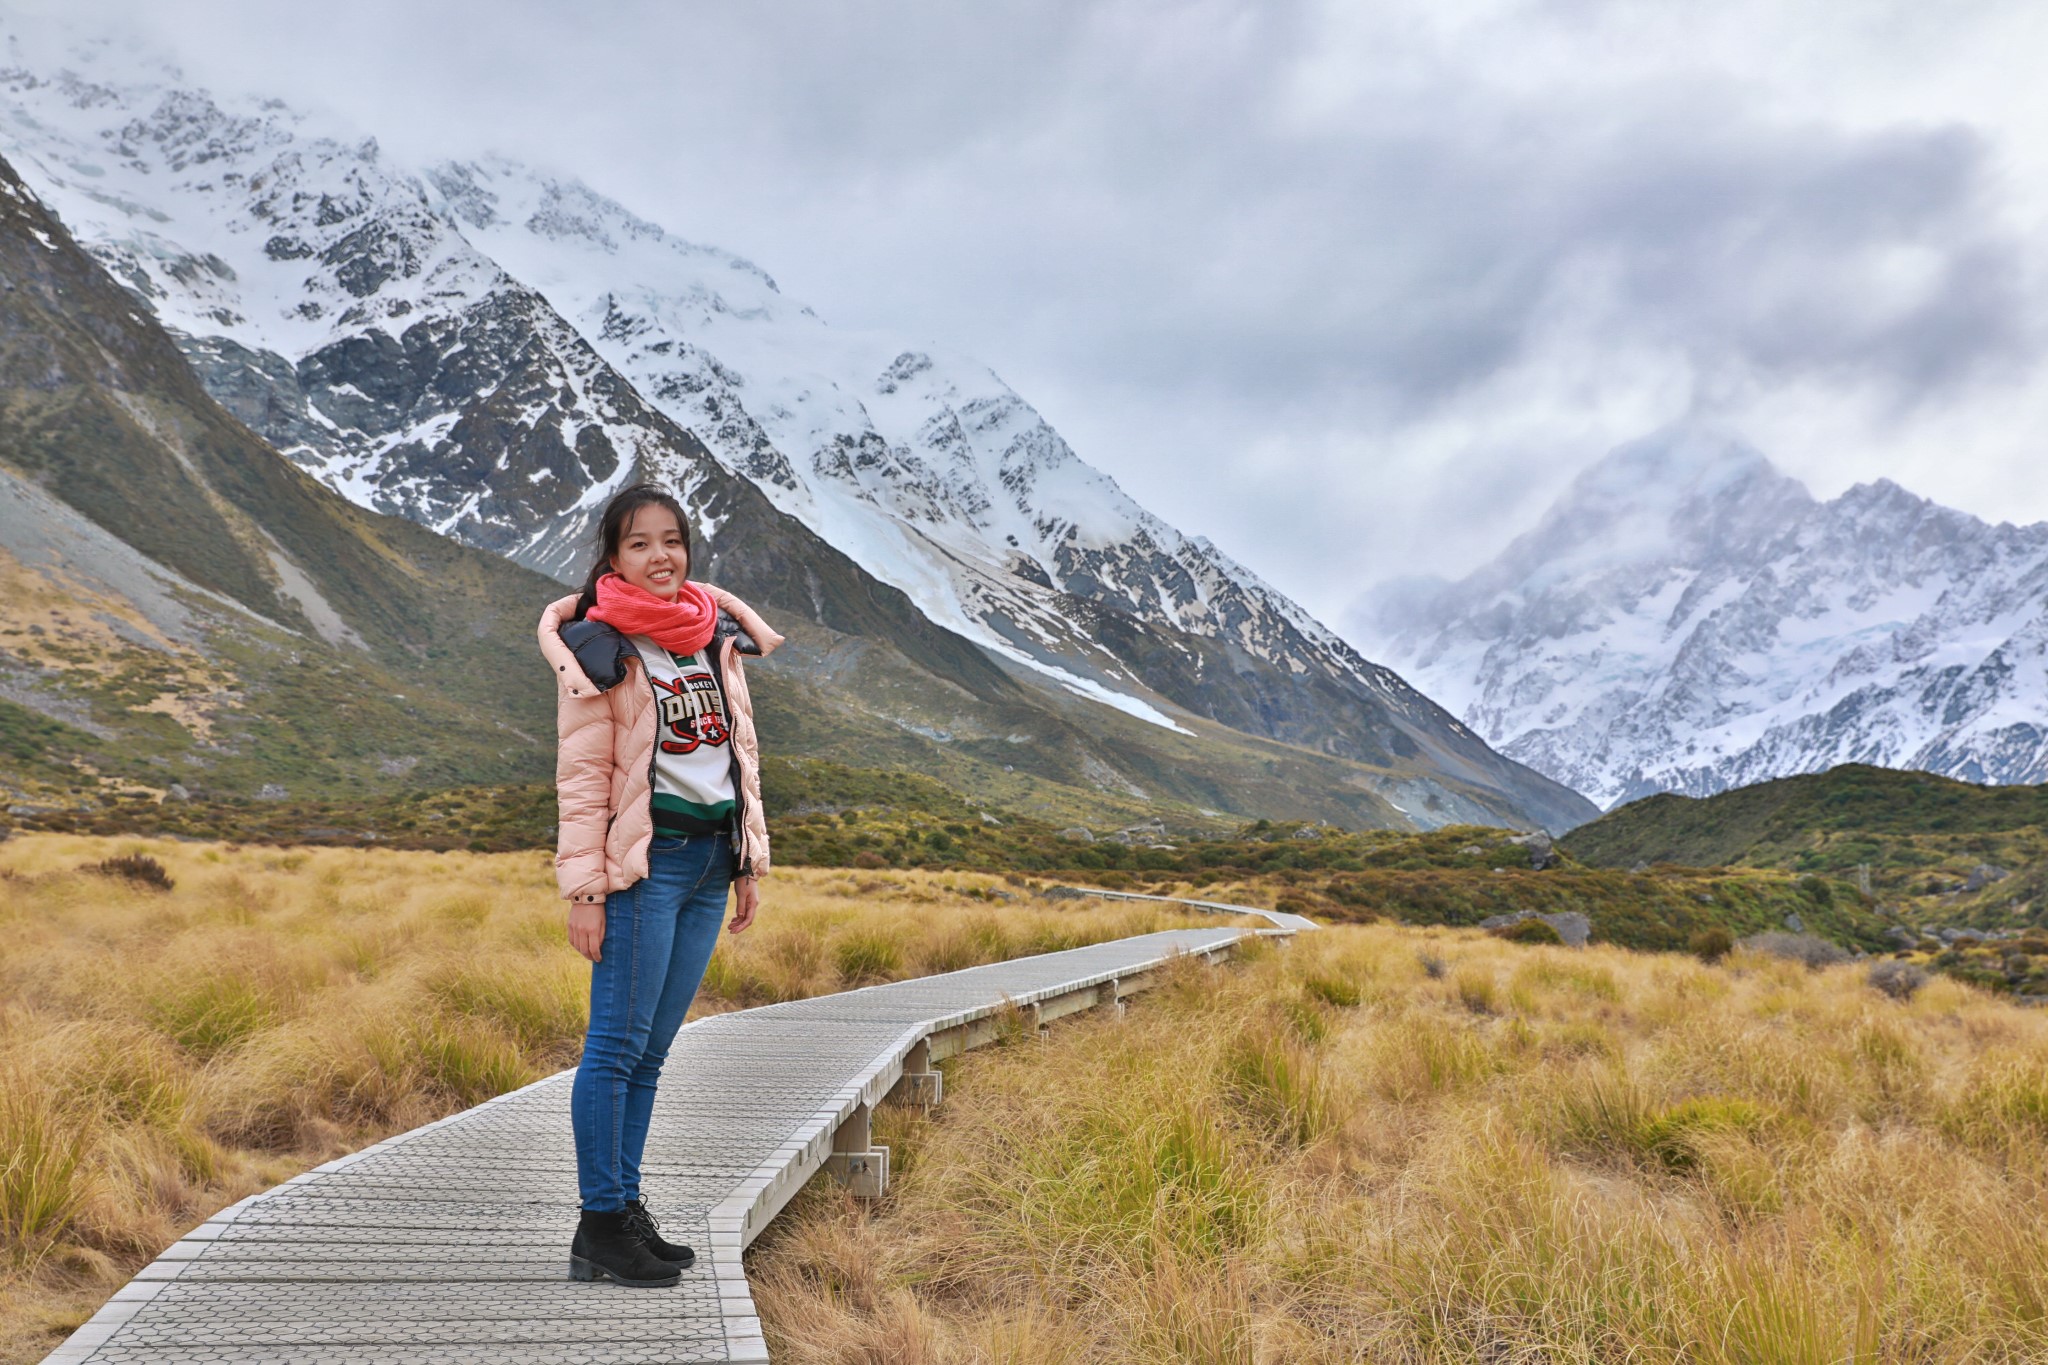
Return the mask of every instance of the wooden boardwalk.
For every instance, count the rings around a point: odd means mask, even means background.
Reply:
[[[1117,900],[1169,904],[1215,913],[1262,918],[1276,928],[1290,932],[1312,930],[1320,927],[1314,920],[1295,913],[1202,900],[1090,888],[1056,888],[1061,892],[1071,895]]]
[[[1117,1007],[1159,967],[1182,953],[1218,961],[1245,938],[1293,932],[1289,927],[1174,930],[781,1005],[705,1017],[684,1027],[671,1052],[644,1161],[645,1191],[668,1236],[698,1248],[700,1261],[673,1289],[637,1290],[567,1280],[567,1249],[579,1208],[568,1111],[571,1073],[567,1071],[336,1161],[222,1211],[169,1248],[47,1359],[62,1365],[246,1365],[262,1362],[464,1365],[468,1363],[766,1361],[767,1349],[741,1266],[741,1252],[810,1177],[827,1168],[857,1191],[876,1193],[887,1180],[887,1152],[869,1139],[870,1109],[884,1098],[936,1101],[941,1083],[932,1063],[996,1037],[1021,1017],[1026,1028],[1081,1009]]]

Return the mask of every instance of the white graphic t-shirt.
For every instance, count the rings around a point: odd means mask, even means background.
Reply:
[[[641,658],[656,698],[657,739],[652,792],[653,821],[657,833],[675,835],[719,832],[729,826],[735,807],[729,720],[724,698],[703,651],[678,659],[648,636],[629,636]]]

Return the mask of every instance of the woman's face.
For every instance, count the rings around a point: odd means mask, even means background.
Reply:
[[[656,504],[637,508],[620,539],[618,550],[611,560],[614,571],[628,583],[658,597],[674,600],[689,569],[682,529],[671,511]]]

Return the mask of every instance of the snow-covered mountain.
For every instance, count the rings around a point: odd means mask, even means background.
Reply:
[[[494,554],[457,545],[402,518],[374,516],[322,486],[231,417],[206,393],[174,342],[0,159],[0,580],[0,726],[18,739],[0,747],[0,802],[11,806],[102,805],[114,792],[323,795],[385,791],[412,784],[535,781],[551,770],[552,688],[544,675],[503,669],[502,659],[531,653],[530,603],[551,590],[548,581]]]
[[[157,312],[217,400],[334,489],[561,578],[579,578],[595,511],[625,481],[652,476],[676,486],[721,557],[728,524],[778,538],[777,577],[806,579],[814,618],[843,631],[824,601],[867,602],[874,582],[905,593],[916,614],[1052,685],[1184,734],[1193,717],[1338,756],[1499,790],[1530,818],[1560,829],[1591,812],[1575,796],[1497,756],[1444,712],[1221,552],[1153,517],[1075,454],[1035,410],[987,368],[890,337],[831,328],[742,257],[687,241],[573,181],[500,159],[401,167],[357,131],[324,126],[274,100],[216,99],[156,64],[104,43],[62,56],[15,51],[0,72],[0,144],[81,243]],[[1380,795],[1424,804],[1435,821],[1481,815],[1451,788],[1427,779]],[[820,580],[828,559],[844,564],[836,583]]]
[[[429,180],[470,239],[540,292],[657,406],[703,438],[723,465],[745,473],[776,503],[883,578],[904,588],[929,615],[1013,656],[1069,669],[1078,658],[1108,681],[1138,681],[1096,635],[1099,609],[1230,643],[1268,662],[1316,665],[1376,689],[1390,683],[1337,637],[1204,539],[1186,537],[1138,505],[1107,476],[1083,462],[1037,412],[985,365],[908,348],[897,337],[831,328],[746,260],[681,240],[584,187],[498,159],[434,167]]]
[[[1100,609],[1228,642],[1272,663],[1315,664],[1371,688],[1394,686],[1339,639],[1206,541],[1180,535],[1079,459],[1040,416],[986,367],[909,348],[895,338],[831,328],[747,260],[677,238],[581,185],[504,161],[435,166],[421,176],[390,164],[374,140],[323,136],[277,101],[232,111],[205,93],[155,81],[121,83],[13,69],[0,84],[13,102],[5,129],[23,171],[84,243],[148,299],[241,414],[333,488],[558,575],[574,575],[589,526],[563,514],[594,506],[668,444],[641,399],[703,441],[714,458],[883,580],[903,588],[928,616],[1010,656],[1137,692],[1145,685],[1095,637]],[[693,489],[711,472],[693,458],[675,465]]]
[[[1677,428],[1621,448],[1579,477],[1533,529],[1464,581],[1412,580],[1388,585],[1368,597],[1360,629],[1385,656],[1506,753],[1610,806],[1664,789],[1700,796],[1754,781],[1854,762],[1923,769],[1983,783],[2048,782],[2048,525],[1992,525],[1879,480],[1823,503],[1740,440],[1708,430]]]
[[[589,526],[575,515],[628,477],[638,461],[658,462],[676,443],[637,396],[545,302],[477,250],[433,208],[423,183],[387,167],[375,141],[317,136],[275,101],[230,112],[204,93],[157,81],[114,85],[64,70],[48,77],[18,65],[0,74],[0,132],[23,175],[93,255],[151,304],[218,399],[322,481],[362,504],[410,518],[560,577],[568,572]],[[686,457],[664,470],[694,491],[703,471]]]

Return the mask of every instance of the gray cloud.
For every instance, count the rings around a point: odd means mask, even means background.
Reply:
[[[828,318],[969,351],[992,364],[1143,502],[1219,543],[1330,618],[1379,575],[1467,567],[1536,515],[1547,491],[1610,446],[1688,412],[1711,411],[1822,487],[1883,473],[1950,501],[2048,516],[2048,488],[2016,435],[2039,417],[2042,300],[2038,250],[2022,205],[2048,172],[2014,157],[2036,132],[2019,91],[2033,79],[2005,28],[2018,6],[1953,6],[1937,25],[1907,6],[1794,17],[1763,3],[1718,7],[1713,18],[1599,3],[1357,6],[1274,0],[995,0],[971,5],[360,3],[340,14],[225,0],[95,1],[106,22],[154,29],[203,81],[323,102],[410,157],[498,149],[569,170],[680,232],[750,255]]]

